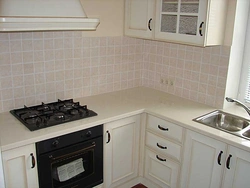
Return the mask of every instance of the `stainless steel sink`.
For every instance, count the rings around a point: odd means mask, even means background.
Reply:
[[[218,110],[211,112],[202,116],[198,117],[192,120],[203,124],[229,133],[243,138],[248,139],[250,140],[250,120],[245,119],[241,117]]]

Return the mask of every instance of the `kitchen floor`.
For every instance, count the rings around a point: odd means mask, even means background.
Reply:
[[[132,187],[133,188],[148,188],[142,184],[138,184]]]

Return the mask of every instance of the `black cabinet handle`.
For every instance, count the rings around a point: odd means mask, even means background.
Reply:
[[[199,32],[200,36],[203,36],[202,31],[202,29],[204,22],[201,22],[199,29]]]
[[[167,147],[163,146],[161,146],[158,142],[157,145],[160,149],[167,149]]]
[[[227,159],[226,164],[227,169],[230,169],[230,160],[232,156],[231,154],[230,154]]]
[[[151,17],[148,22],[148,28],[151,32],[152,31],[151,27],[151,23],[152,19]]]
[[[30,154],[31,158],[32,162],[31,160],[32,164],[31,168],[34,168],[35,166],[35,162],[36,164],[35,158],[33,154],[33,153]]]
[[[109,131],[106,131],[106,132],[108,135],[108,141],[105,143],[109,143],[111,139],[111,135],[110,135]]]
[[[161,161],[165,162],[166,160],[167,159],[163,159],[161,158],[157,155],[156,154],[156,158]]]
[[[160,130],[167,131],[170,129],[166,128],[165,128],[159,125],[158,126],[158,127]]]
[[[223,151],[220,151],[220,152],[217,159],[218,164],[221,165],[221,157],[223,153]]]

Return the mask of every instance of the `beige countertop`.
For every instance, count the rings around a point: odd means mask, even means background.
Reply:
[[[250,141],[238,137],[192,121],[192,119],[215,110],[215,108],[194,102],[159,91],[153,89],[141,87],[131,89],[87,97],[74,99],[74,101],[79,101],[81,105],[86,104],[88,108],[96,112],[99,116],[79,120],[54,126],[47,128],[34,131],[29,130],[11,114],[7,112],[0,114],[0,142],[2,151],[4,151],[54,137],[76,131],[93,126],[117,120],[119,119],[146,112],[172,122],[177,124],[183,127],[203,134],[248,151],[250,151]],[[244,116],[248,118],[244,110],[239,107],[233,107],[224,111]]]

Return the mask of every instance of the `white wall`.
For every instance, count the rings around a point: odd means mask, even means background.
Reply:
[[[100,20],[100,24],[97,29],[96,31],[87,31],[83,32],[83,36],[86,37],[93,37],[114,36],[123,36],[124,15],[124,0],[81,0],[83,6],[86,13],[88,17],[98,17]]]
[[[236,10],[234,28],[233,33],[232,44],[230,54],[229,65],[228,70],[226,87],[225,96],[235,98],[237,98],[238,94],[238,89],[240,80],[241,72],[241,67],[243,56],[246,32],[249,7],[249,5],[250,1],[246,0],[238,0],[236,4]],[[231,105],[233,103],[229,103],[224,100],[224,108],[226,108]]]

